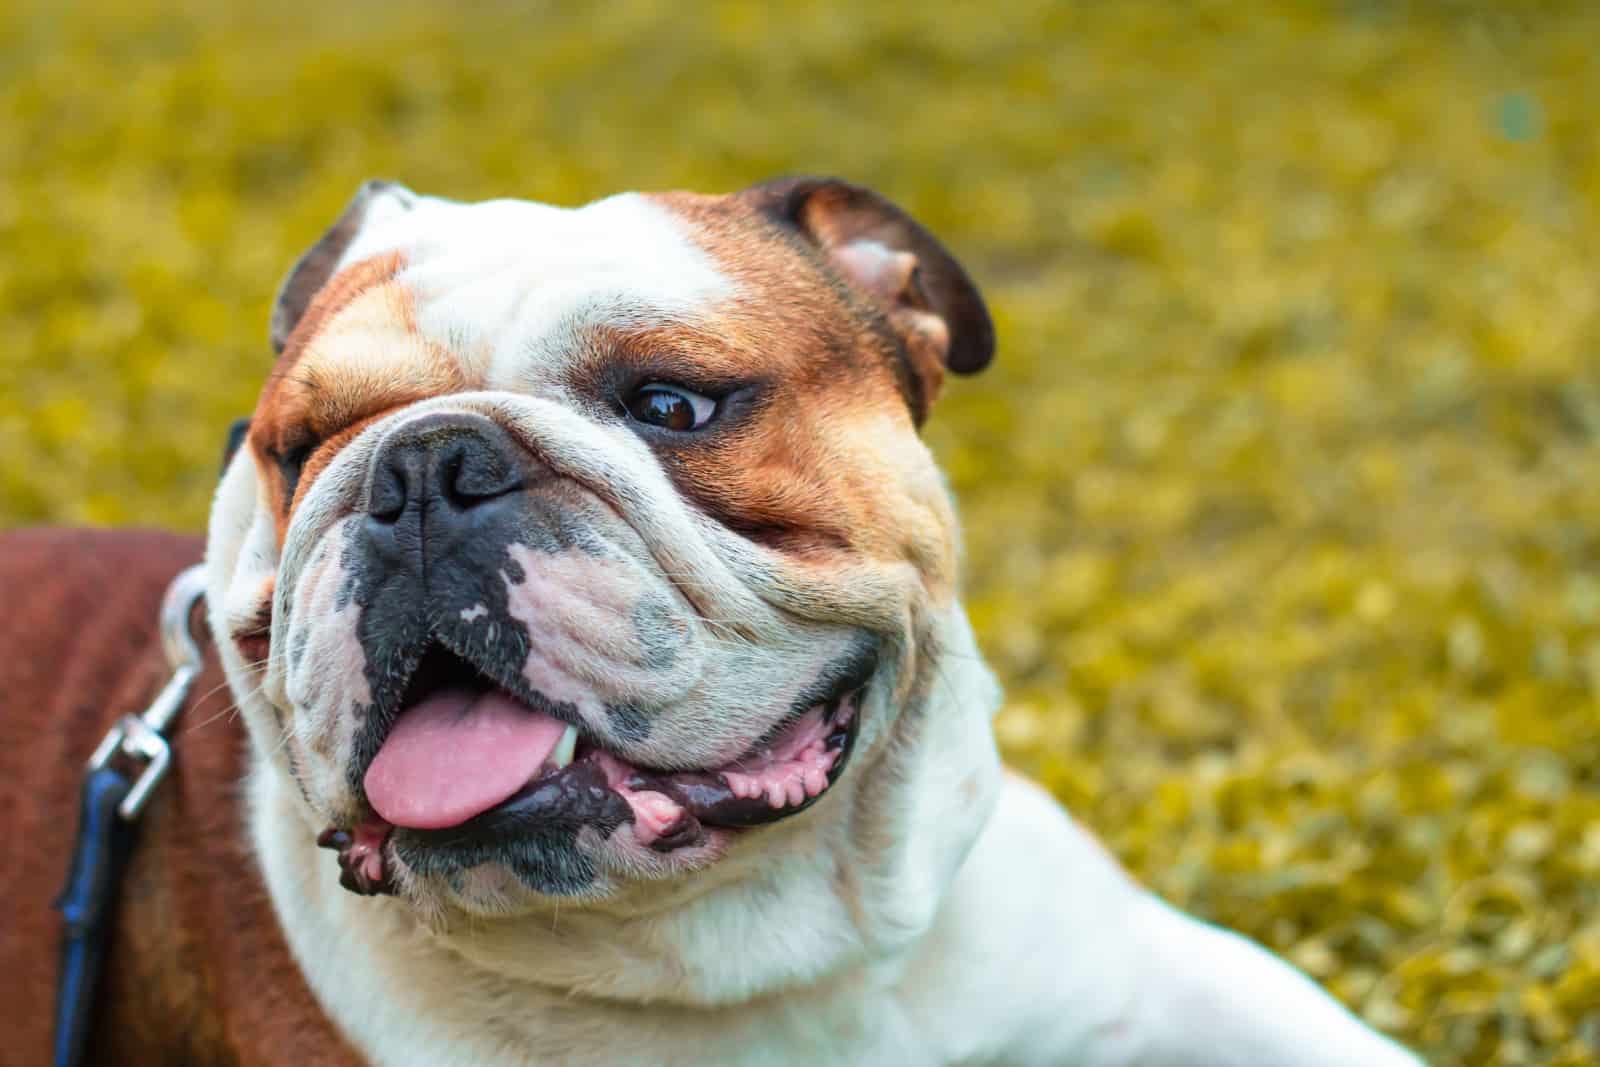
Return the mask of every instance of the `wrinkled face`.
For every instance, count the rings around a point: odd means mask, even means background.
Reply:
[[[291,276],[276,316],[282,350],[219,494],[212,528],[213,616],[231,678],[271,772],[290,776],[325,844],[338,852],[347,888],[497,914],[545,896],[603,898],[629,882],[685,874],[760,841],[768,824],[847,818],[852,776],[862,775],[917,687],[927,615],[951,596],[954,528],[942,484],[915,432],[951,328],[917,278],[917,257],[875,237],[853,243],[821,228],[835,216],[782,216],[752,197],[619,196],[572,211],[508,200],[467,206],[373,185]]]

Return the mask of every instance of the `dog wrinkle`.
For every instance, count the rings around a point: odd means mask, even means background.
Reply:
[[[517,201],[498,201],[468,206],[433,201],[407,220],[406,233],[374,234],[374,242],[402,240],[415,252],[406,279],[421,296],[418,318],[425,336],[457,346],[487,342],[492,352],[485,378],[527,389],[554,382],[585,328],[632,325],[697,317],[733,293],[734,287],[689,235],[681,219],[646,197],[623,193],[571,210]]]
[[[311,564],[302,571],[294,587],[301,609],[290,631],[289,645],[304,644],[304,651],[288,665],[285,693],[291,711],[283,746],[293,759],[293,777],[313,809],[324,813],[345,810],[347,786],[343,769],[348,763],[364,708],[371,704],[364,651],[357,636],[362,606],[340,595],[348,583],[344,545],[336,540],[332,550],[311,554]]]
[[[251,422],[250,440],[259,473],[275,501],[279,543],[286,536],[290,519],[339,450],[373,422],[395,410],[422,399],[461,391],[473,384],[449,350],[421,336],[417,331],[413,293],[395,275],[404,258],[380,257],[347,267],[334,280],[313,302],[264,388]],[[301,446],[312,448],[291,494],[277,459]]]
[[[267,659],[270,651],[270,634],[272,622],[272,606],[276,580],[276,575],[268,575],[260,582],[254,595],[255,606],[247,615],[230,620],[227,633],[235,643],[246,662],[253,664],[260,664]]]
[[[301,574],[296,599],[307,606],[298,624],[313,649],[313,660],[297,675],[305,676],[321,672],[334,672],[341,694],[358,703],[367,705],[373,698],[366,674],[365,652],[357,636],[362,607],[358,602],[342,597],[350,578],[345,546],[341,545],[337,557],[328,554]]]
[[[466,378],[457,359],[441,345],[426,339],[418,330],[415,318],[415,297],[411,286],[398,279],[368,288],[328,320],[310,341],[282,385],[294,414],[322,439],[376,412],[392,409],[423,398],[461,391],[475,384]]]
[[[624,742],[639,742],[649,735],[649,721],[630,699],[603,699],[596,694],[599,688],[616,695],[633,693],[657,703],[670,697],[671,690],[694,676],[695,662],[677,655],[664,667],[637,638],[635,605],[650,592],[636,563],[574,552],[543,553],[518,544],[507,550],[524,575],[520,582],[506,582],[506,612],[531,635],[522,674],[529,686],[553,698],[577,704],[591,722],[594,712],[605,711],[605,725]]]

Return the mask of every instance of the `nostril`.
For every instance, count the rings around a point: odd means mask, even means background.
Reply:
[[[447,483],[446,493],[450,503],[459,508],[468,509],[522,489],[524,485],[521,479],[512,477],[485,484],[481,479],[461,478]]]
[[[384,523],[393,523],[399,520],[405,509],[407,498],[407,481],[404,472],[386,464],[377,473],[372,485],[367,510],[370,517]]]
[[[404,510],[403,502],[392,506],[387,504],[381,506],[375,505],[369,507],[369,517],[383,523],[390,524],[398,521]]]
[[[503,454],[476,437],[463,442],[461,447],[445,458],[440,470],[440,486],[448,501],[457,508],[467,509],[524,488],[525,483],[521,473]]]

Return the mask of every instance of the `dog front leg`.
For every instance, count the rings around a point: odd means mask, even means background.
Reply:
[[[1421,1060],[1360,1021],[1298,970],[1245,937],[1191,918],[1150,894],[1144,894],[1130,926],[1137,938],[1146,995],[1140,998],[1142,1064],[1193,1067],[1421,1067]]]

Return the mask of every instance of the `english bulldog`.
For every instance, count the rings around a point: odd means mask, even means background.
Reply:
[[[370,182],[288,275],[270,318],[277,360],[215,497],[206,550],[208,623],[248,741],[238,817],[250,863],[216,865],[243,924],[269,959],[279,936],[293,968],[271,967],[284,1019],[235,1044],[242,1062],[287,1062],[296,1034],[319,1033],[319,1049],[386,1067],[563,1064],[975,1064],[1413,1066],[1420,1062],[1258,945],[1177,912],[1140,887],[1039,788],[1002,769],[990,726],[1000,696],[958,599],[959,530],[948,489],[919,432],[950,374],[974,374],[991,361],[995,331],[975,283],[933,235],[877,193],[836,179],[767,182],[733,195],[623,194],[570,210],[517,200],[464,204]],[[206,850],[168,822],[169,847]],[[205,728],[192,710],[176,756]]]

